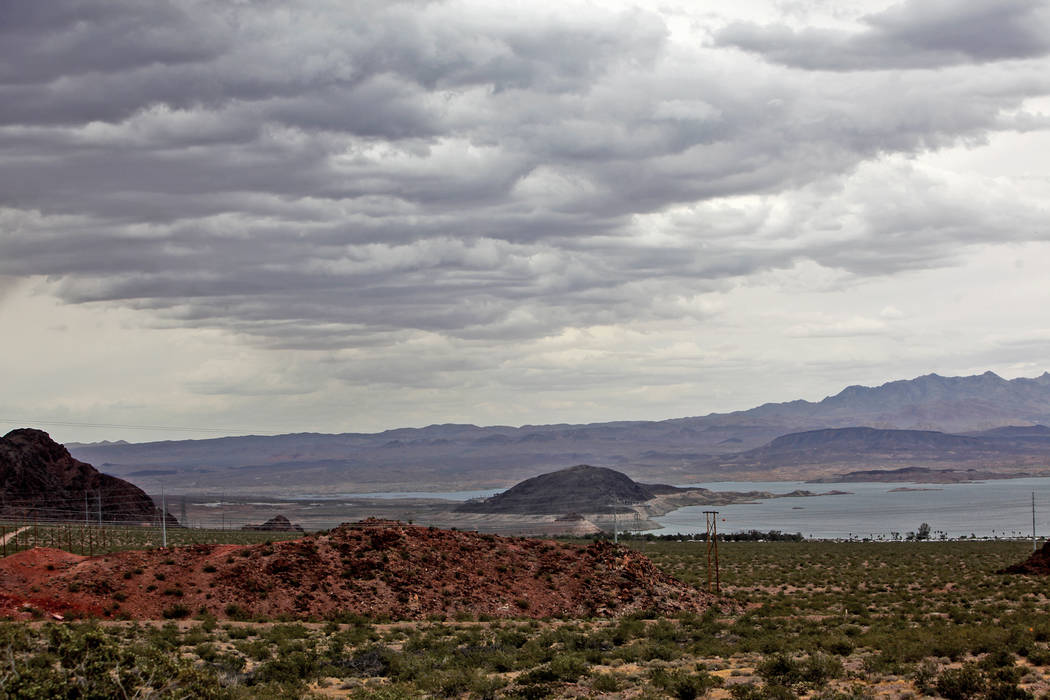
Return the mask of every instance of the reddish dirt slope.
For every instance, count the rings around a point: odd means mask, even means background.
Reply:
[[[1029,558],[1024,561],[1001,570],[998,573],[1050,575],[1050,542],[1047,542],[1043,547],[1032,554]]]
[[[9,595],[7,614],[23,600],[46,612],[79,612],[155,620],[179,604],[194,614],[203,609],[223,619],[233,614],[264,617],[323,618],[346,612],[405,619],[469,612],[500,617],[613,616],[644,608],[670,613],[682,610],[702,611],[715,599],[666,575],[640,554],[601,542],[585,547],[547,541],[433,529],[387,521],[369,521],[340,527],[327,534],[266,545],[203,545],[82,557],[51,549],[34,549],[0,560],[0,589]]]

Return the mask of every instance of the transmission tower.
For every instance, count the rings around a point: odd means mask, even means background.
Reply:
[[[707,576],[708,592],[720,593],[720,579],[718,549],[717,521],[718,511],[704,511],[707,530],[707,545],[706,549],[707,557]]]

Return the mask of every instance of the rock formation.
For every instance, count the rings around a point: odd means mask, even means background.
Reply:
[[[724,601],[670,577],[640,553],[606,543],[582,545],[438,529],[387,521],[369,520],[294,540],[255,545],[197,545],[83,557],[52,549],[30,549],[0,560],[0,617],[16,617],[27,601],[35,609],[63,615],[125,615],[133,619],[156,619],[206,611],[220,618],[247,617],[311,619],[339,617],[348,613],[397,619],[424,619],[465,613],[503,618],[570,616],[618,616],[642,610],[671,615],[684,611],[699,613]],[[164,586],[154,585],[163,576]]]
[[[608,513],[626,510],[625,506],[642,503],[652,499],[658,494],[678,491],[674,486],[637,483],[623,473],[608,468],[585,465],[579,465],[558,471],[540,475],[521,482],[506,491],[484,500],[467,502],[457,508],[458,512],[479,513],[529,514]]]
[[[279,514],[261,524],[257,525],[244,525],[241,530],[260,531],[291,532],[303,532],[303,528],[299,525],[293,525],[286,516]]]
[[[1050,542],[1047,542],[1038,550],[1034,552],[1030,557],[1023,561],[1000,570],[996,573],[1009,574],[1022,574],[1039,575],[1043,576],[1050,575]]]
[[[12,431],[0,439],[0,517],[30,520],[64,520],[116,522],[158,523],[159,511],[150,497],[139,488],[121,479],[101,473],[89,464],[74,459],[64,446],[53,441],[47,433],[39,430],[25,428]],[[179,523],[169,514],[166,519],[169,525],[175,526]]]

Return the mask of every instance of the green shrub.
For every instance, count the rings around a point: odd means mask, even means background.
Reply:
[[[794,691],[787,687],[780,685],[769,685],[761,686],[753,684],[737,684],[729,687],[730,696],[735,700],[797,700],[798,696]]]
[[[190,608],[185,605],[180,603],[177,603],[161,611],[164,619],[184,619],[190,616],[191,612]]]
[[[966,700],[978,696],[985,690],[987,683],[985,676],[975,664],[966,664],[961,667],[945,669],[938,677],[935,684],[936,692],[949,700]]]
[[[593,678],[591,686],[593,690],[602,693],[614,693],[620,690],[620,686],[615,674],[611,673],[598,673]]]
[[[679,700],[692,700],[705,694],[709,689],[722,686],[722,680],[704,671],[692,673],[682,670],[668,670],[661,668],[650,671],[650,679],[653,685],[663,690],[673,697]]]

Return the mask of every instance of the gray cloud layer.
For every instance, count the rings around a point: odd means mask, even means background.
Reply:
[[[734,23],[717,32],[718,43],[758,53],[772,61],[806,69],[843,71],[926,68],[1043,57],[1050,53],[1050,7],[1042,0],[1012,0],[990,3],[979,0],[909,0],[864,18],[865,30],[857,32],[811,28],[796,30],[782,24],[762,25],[751,22]]]
[[[739,23],[709,27],[717,46],[674,42],[663,16],[639,10],[605,11],[588,6],[531,15],[438,2],[280,4],[93,2],[6,3],[0,25],[0,275],[50,276],[67,302],[114,302],[156,312],[169,323],[232,329],[277,347],[340,348],[387,344],[407,331],[429,331],[467,340],[536,339],[568,327],[674,317],[683,312],[675,299],[719,289],[735,278],[808,260],[863,276],[949,263],[961,244],[1046,238],[1042,212],[1002,191],[986,206],[903,165],[867,172],[860,165],[981,139],[999,131],[1046,127],[1045,117],[1025,110],[1026,100],[1048,93],[1046,5],[1033,2],[962,4],[923,0],[870,15],[860,34],[836,34]],[[811,74],[773,66],[728,46],[793,66],[838,70],[936,67],[942,70]]]

